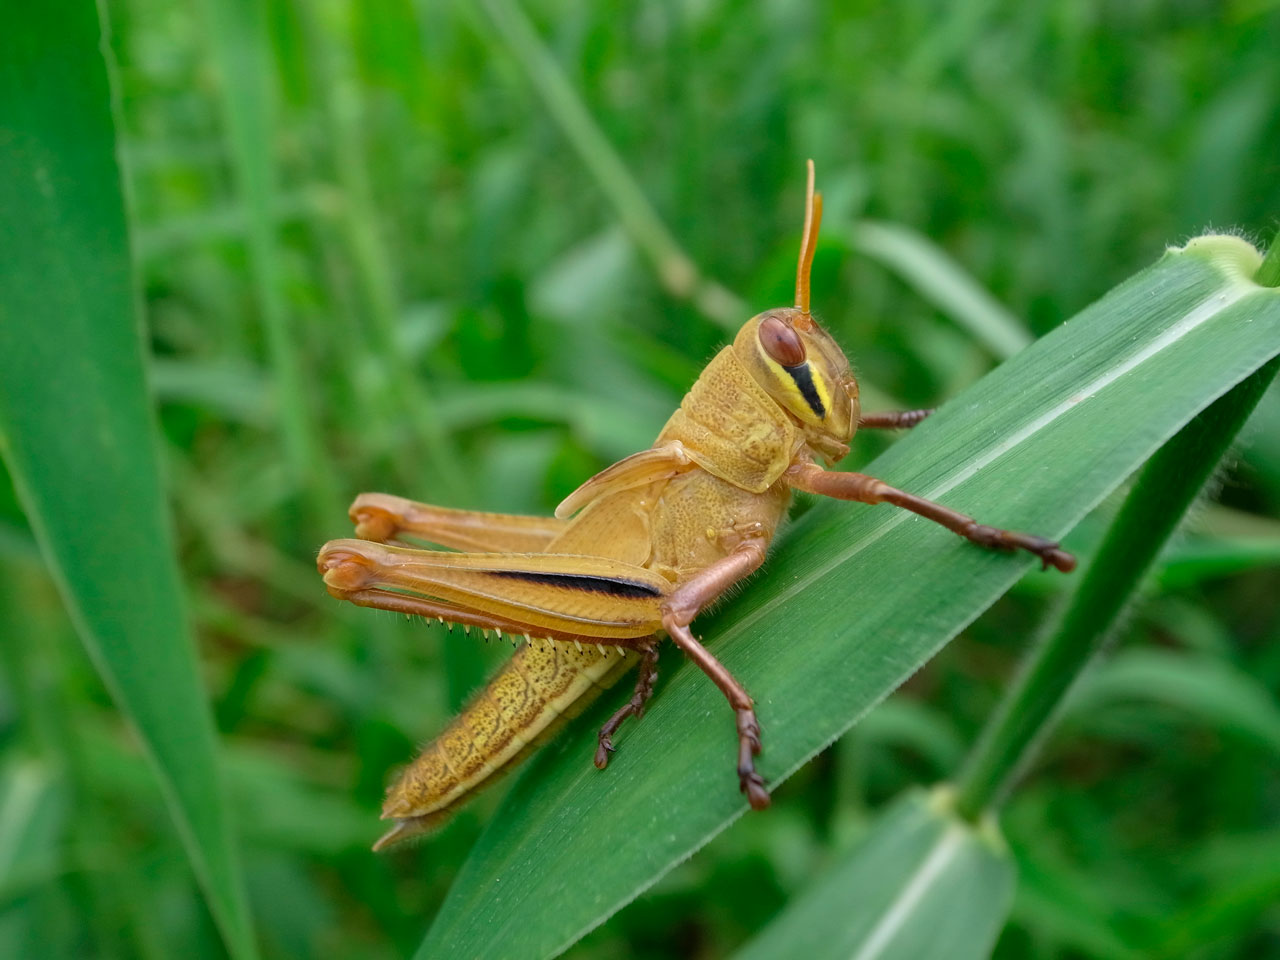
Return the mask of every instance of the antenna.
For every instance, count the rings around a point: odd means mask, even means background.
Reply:
[[[807,316],[810,311],[810,272],[816,246],[822,215],[822,193],[815,193],[815,169],[813,159],[808,159],[807,164],[807,182],[805,219],[796,282],[795,307],[800,310]]]

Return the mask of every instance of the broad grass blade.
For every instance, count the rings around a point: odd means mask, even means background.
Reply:
[[[965,391],[865,469],[897,486],[937,499],[996,525],[1062,535],[1198,412],[1280,351],[1280,291],[1261,288],[1250,280],[1262,258],[1237,237],[1209,237],[1172,252]],[[641,892],[745,811],[733,771],[733,717],[717,690],[697,671],[667,652],[668,682],[661,685],[645,718],[622,732],[607,772],[591,766],[597,725],[623,694],[610,695],[532,762],[478,842],[417,955],[510,956],[553,957]],[[712,650],[753,694],[764,731],[763,773],[777,783],[823,749],[914,672],[1030,567],[1030,559],[984,552],[919,518],[882,508],[827,503],[816,506],[789,530],[760,577],[718,615],[697,621]]]
[[[85,0],[60,0],[15,8],[0,36],[0,382],[0,446],[25,510],[80,635],[119,707],[135,724],[231,955],[255,955],[216,760],[214,734],[185,613],[159,471],[155,425],[146,385],[107,75],[97,8]],[[18,636],[5,641],[38,645],[40,636]]]

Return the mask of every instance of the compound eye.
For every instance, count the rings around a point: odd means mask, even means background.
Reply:
[[[789,367],[797,366],[805,361],[806,353],[799,336],[792,327],[779,318],[771,316],[761,322],[759,328],[759,336],[761,344],[767,354],[773,359],[784,366]]]

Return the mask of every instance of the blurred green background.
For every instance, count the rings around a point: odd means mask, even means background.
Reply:
[[[647,444],[729,330],[756,310],[790,301],[803,200],[803,160],[815,158],[828,216],[814,271],[814,309],[847,347],[876,405],[935,405],[1159,255],[1209,226],[1269,241],[1280,207],[1280,5],[1265,1],[829,4],[528,4],[526,11],[553,60],[536,60],[509,6],[338,0],[106,0],[119,97],[118,131],[183,571],[227,768],[252,904],[267,956],[399,956],[412,951],[497,798],[487,795],[423,845],[379,857],[368,853],[384,782],[504,654],[386,614],[344,608],[325,593],[311,561],[322,541],[347,534],[346,503],[362,489],[496,511],[545,512],[592,471]],[[996,957],[1280,956],[1280,578],[1280,396],[1271,391],[1221,488],[1165,562],[1109,662],[1087,678],[1053,742],[1007,808],[1003,823],[1020,870],[1017,900]],[[7,646],[0,686],[0,956],[221,956],[221,949],[149,769],[81,648],[6,481],[0,494],[0,635],[41,639]],[[569,952],[572,957],[725,957],[763,925],[901,789],[949,775],[990,710],[1060,583],[1031,577],[885,704],[781,789],[769,815],[746,817]],[[938,257],[953,260],[995,299],[968,300]],[[1086,523],[1069,542],[1086,553],[1101,525]],[[853,458],[865,462],[885,440],[859,439]]]

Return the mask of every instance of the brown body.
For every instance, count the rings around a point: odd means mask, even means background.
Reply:
[[[739,783],[754,808],[768,806],[768,795],[753,763],[762,743],[750,696],[693,636],[688,625],[707,604],[759,566],[795,488],[868,503],[890,502],[913,510],[986,547],[1027,550],[1065,571],[1075,562],[1052,541],[993,528],[858,473],[827,473],[814,461],[841,459],[860,422],[857,386],[844,353],[808,313],[808,271],[822,206],[812,190],[812,170],[795,306],[759,314],[710,362],[650,449],[619,462],[586,482],[548,519],[447,510],[380,494],[362,494],[351,509],[360,539],[331,541],[320,552],[319,564],[331,593],[355,603],[412,613],[524,638],[515,654],[474,700],[411,765],[389,792],[382,815],[396,822],[378,846],[426,831],[520,758],[628,669],[641,665],[634,696],[601,730],[595,764],[606,766],[613,732],[627,716],[640,715],[653,686],[660,633],[666,633],[724,691],[737,718]],[[863,426],[911,426],[925,415],[917,411],[862,419]],[[466,553],[416,549],[396,543],[403,533]]]

